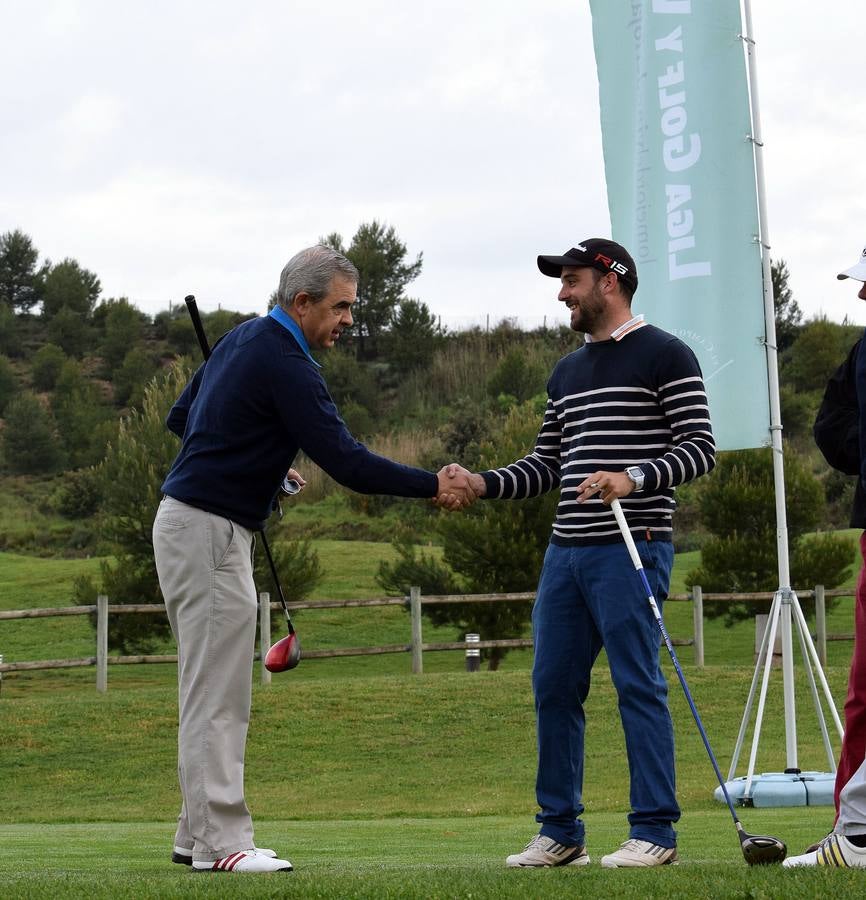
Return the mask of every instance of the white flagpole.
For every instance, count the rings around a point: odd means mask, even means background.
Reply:
[[[755,148],[756,185],[759,213],[759,241],[761,245],[767,362],[769,381],[770,426],[776,506],[779,589],[782,596],[781,619],[783,680],[786,734],[787,768],[797,768],[797,749],[793,667],[790,567],[785,495],[784,469],[774,305],[771,272],[770,246],[763,160],[763,146],[757,78],[757,69],[750,0],[743,0],[745,30],[744,39],[747,53],[752,124],[751,139]]]

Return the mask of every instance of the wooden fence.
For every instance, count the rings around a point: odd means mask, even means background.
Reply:
[[[288,603],[289,610],[394,606],[408,607],[411,615],[411,635],[409,643],[370,647],[355,647],[324,649],[302,649],[303,660],[398,653],[411,653],[413,674],[423,672],[423,652],[461,650],[467,653],[467,659],[476,658],[474,651],[487,648],[529,648],[533,643],[531,638],[484,640],[475,635],[467,635],[465,641],[423,643],[421,606],[435,604],[534,601],[535,592],[462,595],[422,595],[419,588],[413,586],[408,597],[309,601]],[[96,654],[85,658],[6,662],[0,654],[0,686],[4,672],[95,666],[97,691],[107,691],[109,665],[176,663],[177,655],[139,655],[111,656],[108,652],[108,615],[166,613],[163,604],[109,604],[107,595],[98,595],[96,605],[0,611],[0,621],[47,617],[89,615],[97,613]],[[674,645],[693,646],[695,666],[704,666],[703,601],[742,602],[771,601],[774,592],[740,593],[705,593],[696,585],[690,593],[671,594],[665,602],[691,602],[693,607],[693,636],[673,640]],[[822,665],[826,665],[826,643],[835,640],[853,640],[853,634],[826,634],[825,598],[853,596],[853,590],[826,590],[820,585],[811,590],[796,592],[799,598],[814,598],[816,611],[816,649]],[[260,593],[259,598],[260,647],[267,649],[271,642],[271,611],[281,609],[281,604],[271,602],[269,593]],[[261,681],[269,684],[272,675],[261,665]],[[264,654],[255,653],[256,660]]]

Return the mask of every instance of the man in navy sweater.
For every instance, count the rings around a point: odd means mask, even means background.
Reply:
[[[180,395],[167,418],[167,426],[182,439],[182,446],[162,487],[164,495],[154,522],[153,537],[157,573],[178,648],[179,706],[178,768],[182,802],[172,859],[200,870],[246,872],[291,871],[292,863],[254,845],[252,821],[244,797],[244,755],[250,711],[257,606],[251,558],[254,531],[263,528],[283,478],[300,449],[339,483],[358,492],[433,499],[450,509],[470,504],[476,498],[464,474],[434,473],[407,466],[374,454],[352,437],[337,411],[310,350],[330,348],[353,323],[351,309],[356,298],[358,274],[352,262],[328,247],[316,246],[297,253],[282,270],[277,304],[268,316],[246,321],[223,337]]]
[[[572,329],[585,334],[584,346],[560,360],[549,379],[547,408],[533,452],[508,466],[468,476],[477,495],[491,499],[521,499],[559,488],[560,497],[532,614],[534,645],[533,683],[538,731],[537,795],[540,831],[521,852],[506,858],[510,867],[578,866],[588,864],[582,815],[585,709],[593,663],[604,646],[619,701],[631,779],[630,837],[616,851],[601,858],[603,867],[644,867],[677,862],[675,824],[680,814],[675,794],[673,729],[667,706],[667,686],[659,664],[659,632],[609,505],[613,498],[626,498],[623,506],[656,599],[667,597],[673,556],[671,523],[674,487],[708,472],[714,465],[714,443],[701,371],[693,353],[683,342],[631,313],[631,299],[637,287],[637,271],[631,255],[616,242],[590,238],[561,256],[538,256],[540,272],[562,280],[558,298],[570,308]]]

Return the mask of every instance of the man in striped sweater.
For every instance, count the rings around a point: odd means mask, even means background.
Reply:
[[[532,615],[535,650],[533,676],[538,736],[537,794],[540,831],[521,852],[506,858],[511,868],[588,864],[583,823],[584,710],[593,663],[604,646],[617,693],[630,770],[630,834],[618,850],[601,858],[604,867],[635,867],[676,863],[676,822],[680,815],[675,793],[673,728],[667,705],[667,686],[659,664],[659,634],[645,594],[635,574],[609,503],[620,497],[653,591],[660,602],[667,596],[673,557],[671,525],[675,487],[712,470],[715,450],[702,374],[694,354],[682,341],[633,315],[630,304],[638,282],[634,260],[621,245],[604,239],[588,239],[562,256],[538,256],[541,273],[562,280],[558,297],[571,311],[571,328],[586,335],[584,346],[560,360],[549,379],[547,408],[534,450],[526,457],[501,468],[469,476],[474,491],[485,499],[523,499],[559,488],[560,498]]]

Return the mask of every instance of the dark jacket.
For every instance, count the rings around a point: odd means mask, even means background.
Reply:
[[[861,473],[860,420],[857,386],[857,366],[862,339],[852,347],[845,362],[833,373],[826,387],[813,429],[815,442],[829,464],[834,468],[848,475],[858,475],[850,523],[851,527],[866,528],[866,494]]]

